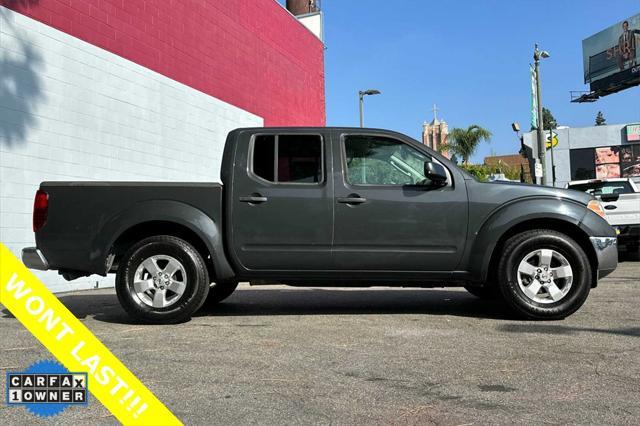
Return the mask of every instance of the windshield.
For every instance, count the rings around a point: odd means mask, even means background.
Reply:
[[[594,182],[578,184],[570,184],[567,188],[589,193],[594,196],[613,194],[622,194],[633,193],[633,190],[629,182],[623,181],[618,182]]]

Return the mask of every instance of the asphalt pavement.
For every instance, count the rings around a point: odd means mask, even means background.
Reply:
[[[460,289],[344,289],[241,286],[235,294],[215,309],[205,309],[187,323],[169,326],[134,325],[118,304],[114,291],[109,289],[62,294],[58,297],[186,424],[389,424],[452,425],[517,424],[640,424],[640,261],[622,262],[613,275],[602,280],[581,310],[563,321],[518,321],[498,303],[482,301]],[[0,371],[22,370],[35,361],[52,357],[5,309],[0,314]],[[116,420],[93,397],[87,407],[72,407],[53,419],[58,424],[113,424]],[[0,410],[1,423],[14,425],[51,424],[30,414],[22,407],[9,407],[2,402]],[[5,385],[5,375],[0,373],[0,387]]]

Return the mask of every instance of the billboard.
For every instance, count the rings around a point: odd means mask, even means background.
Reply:
[[[638,141],[640,141],[640,124],[634,124],[630,125],[626,125],[626,138],[627,142]]]
[[[633,85],[640,83],[640,12],[611,26],[582,41],[583,50],[584,82],[591,84],[591,91],[605,91],[603,95],[624,89]]]

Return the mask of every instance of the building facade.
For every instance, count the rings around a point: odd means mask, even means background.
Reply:
[[[548,130],[545,133],[546,143],[545,184],[553,185],[552,165],[555,166],[555,186],[560,187],[573,180],[617,178],[615,177],[631,177],[640,178],[640,123],[627,123],[625,124],[594,126],[578,128],[565,127],[554,130],[550,138]],[[523,135],[523,141],[529,152],[536,142],[536,132],[530,132]],[[553,150],[551,146],[550,139],[553,140]]]
[[[85,0],[68,2],[55,0],[0,0],[0,239],[17,256],[23,246],[34,245],[31,220],[34,193],[42,180],[218,181],[220,162],[227,132],[237,127],[296,125],[320,126],[325,124],[323,43],[275,0],[162,1]],[[112,285],[112,278],[92,277],[75,281],[71,286],[52,272],[39,274],[54,291]]]

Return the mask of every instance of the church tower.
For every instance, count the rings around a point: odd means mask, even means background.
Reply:
[[[429,147],[438,152],[440,146],[447,144],[448,126],[445,120],[438,119],[437,114],[438,109],[434,103],[433,110],[433,120],[429,123],[425,121],[423,125],[422,142]],[[445,150],[441,152],[449,159],[449,153]]]

